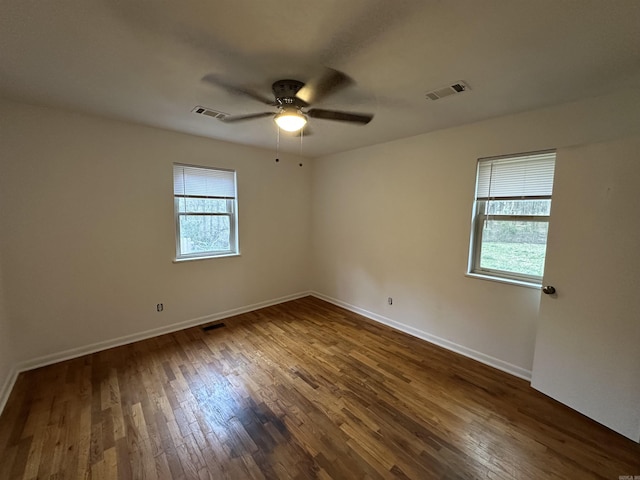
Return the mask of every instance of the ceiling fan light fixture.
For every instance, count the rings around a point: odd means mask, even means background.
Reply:
[[[304,127],[307,122],[307,118],[300,111],[296,109],[288,108],[277,114],[274,119],[279,128],[286,131],[290,132],[294,132],[298,131]]]

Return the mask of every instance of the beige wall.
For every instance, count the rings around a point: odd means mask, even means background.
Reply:
[[[277,165],[274,160],[274,152],[46,108],[3,102],[0,123],[2,150],[0,186],[3,267],[7,313],[13,329],[12,340],[18,362],[31,362],[35,359],[168,326],[202,317],[290,296],[308,290],[309,248],[310,167],[298,167],[300,157],[283,155]],[[175,251],[172,187],[172,162],[237,169],[238,175],[240,257],[173,263]],[[156,312],[156,303],[164,303],[164,312]]]
[[[523,377],[529,377],[532,365],[540,297],[540,290],[466,277],[471,219],[477,158],[590,143],[637,132],[640,124],[640,91],[626,91],[618,94],[521,114],[499,118],[325,157],[314,161],[312,180],[312,246],[314,270],[313,289],[327,298],[352,307],[377,319],[480,359]],[[393,306],[387,305],[387,297],[393,297]]]

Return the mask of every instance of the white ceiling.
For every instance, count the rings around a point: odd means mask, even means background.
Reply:
[[[190,112],[198,104],[234,115],[265,111],[265,106],[249,98],[235,95],[201,80],[206,74],[215,74],[235,84],[250,87],[269,97],[271,82],[285,77],[306,81],[328,66],[346,73],[357,83],[313,106],[376,114],[366,127],[311,118],[313,135],[302,139],[286,137],[281,139],[281,149],[314,157],[492,117],[605,94],[620,88],[640,88],[640,0],[297,0],[2,0],[0,7],[0,95],[13,99],[69,109],[245,144],[275,148],[276,127],[269,117],[231,125]],[[473,91],[434,102],[425,100],[424,92],[461,80],[468,82]]]

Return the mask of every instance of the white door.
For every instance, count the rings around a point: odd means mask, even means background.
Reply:
[[[541,296],[540,310],[532,379],[533,387],[635,441],[640,441],[640,136],[616,141],[558,150],[557,157],[544,280],[544,284],[555,287],[556,294]]]

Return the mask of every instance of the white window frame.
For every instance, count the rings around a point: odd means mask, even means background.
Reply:
[[[487,215],[487,206],[491,201],[502,200],[552,200],[552,194],[538,195],[528,195],[492,197],[491,192],[485,197],[480,197],[478,192],[479,174],[481,165],[493,161],[526,159],[526,157],[553,156],[555,165],[555,150],[478,159],[476,179],[476,193],[474,202],[468,268],[467,275],[527,286],[540,287],[542,283],[542,276],[529,275],[517,272],[493,269],[480,267],[483,233],[487,220],[496,221],[507,221],[540,222],[549,223],[550,215],[499,215],[493,214]],[[553,187],[553,176],[550,183]]]
[[[236,171],[227,169],[174,163],[174,211],[175,227],[176,261],[192,260],[239,255],[238,241],[237,186]],[[225,250],[214,250],[189,253],[182,253],[181,242],[180,217],[189,215],[194,216],[212,216],[210,217],[223,216],[228,217],[229,221],[229,244],[230,248]],[[176,170],[182,167],[196,171],[200,170],[204,173],[207,172],[230,173],[233,177],[233,186],[232,191],[223,196],[213,194],[203,194],[200,192],[196,195],[176,193]],[[181,212],[179,206],[179,202],[181,198],[206,198],[226,201],[226,212]]]

